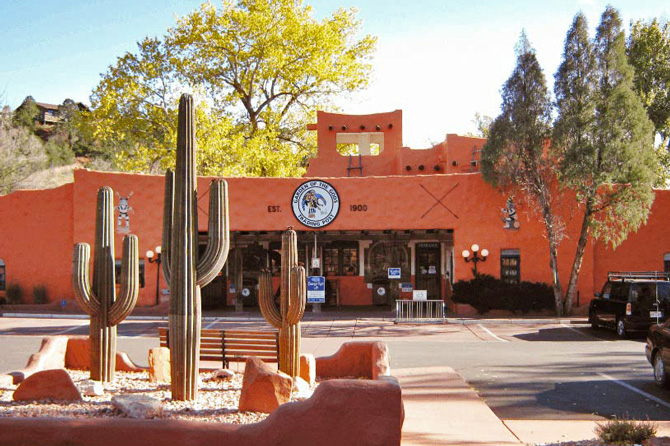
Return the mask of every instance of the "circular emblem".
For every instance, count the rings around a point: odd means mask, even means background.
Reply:
[[[248,288],[244,288],[241,292],[242,296],[246,297],[250,296],[250,290]]]
[[[377,294],[380,296],[384,296],[386,293],[386,291],[384,287],[379,287],[377,290]]]
[[[292,209],[295,216],[303,225],[314,228],[324,227],[332,222],[338,214],[340,205],[340,201],[338,193],[329,183],[319,180],[312,180],[304,183],[299,186],[294,193],[292,199]]]

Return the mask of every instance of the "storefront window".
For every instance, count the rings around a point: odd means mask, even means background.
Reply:
[[[271,269],[274,276],[279,276],[281,272],[281,241],[274,241],[269,243],[269,251],[268,251]],[[306,247],[303,243],[298,243],[298,264],[306,267]]]
[[[4,261],[0,258],[0,290],[6,290],[6,280],[5,269],[5,265]]]
[[[144,288],[145,284],[145,277],[144,273],[145,269],[145,260],[139,260],[139,274],[140,288]],[[115,280],[118,286],[121,282],[121,278],[122,260],[115,260]]]
[[[358,265],[358,243],[354,241],[352,242],[333,242],[323,247],[323,271],[325,276],[348,276],[357,275]]]
[[[501,279],[507,283],[518,284],[520,281],[520,251],[517,249],[507,249],[501,251]]]

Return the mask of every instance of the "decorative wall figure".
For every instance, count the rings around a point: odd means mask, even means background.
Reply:
[[[503,216],[502,220],[505,224],[504,229],[519,229],[520,225],[518,220],[516,206],[513,200],[513,197],[508,197],[506,204],[506,208],[501,209]]]
[[[115,208],[118,212],[117,227],[117,233],[130,233],[129,221],[130,223],[129,213],[134,213],[133,208],[129,204],[129,199],[133,194],[132,190],[127,197],[122,197],[117,191],[116,194],[119,200],[119,205]],[[125,220],[125,228],[122,224],[122,220]]]

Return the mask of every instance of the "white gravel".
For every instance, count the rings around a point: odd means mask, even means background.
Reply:
[[[111,399],[114,395],[139,393],[164,401],[163,414],[158,418],[167,419],[176,419],[245,424],[258,422],[266,418],[268,414],[249,412],[239,412],[237,408],[242,384],[243,375],[237,372],[230,381],[209,381],[210,373],[201,373],[201,381],[197,400],[188,402],[172,401],[169,384],[153,383],[149,381],[147,372],[116,372],[114,382],[103,383],[105,394],[101,396],[83,396],[83,401],[70,403],[52,401],[30,402],[12,402],[12,395],[16,387],[0,388],[0,417],[48,417],[71,418],[122,417],[126,416],[112,406]],[[82,394],[90,375],[87,371],[67,370]]]

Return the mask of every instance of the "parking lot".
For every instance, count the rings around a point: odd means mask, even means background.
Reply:
[[[312,320],[303,323],[303,351],[318,356],[332,355],[344,341],[380,338],[389,344],[392,368],[447,366],[454,368],[485,400],[498,417],[504,420],[534,419],[595,420],[613,416],[655,420],[670,420],[670,391],[658,387],[653,383],[651,366],[647,362],[644,351],[645,336],[622,340],[607,330],[594,330],[585,324],[507,320],[463,321],[441,325],[397,325],[387,318],[352,318],[340,320]],[[39,319],[2,317],[0,321],[0,371],[7,371],[23,367],[30,354],[38,349],[42,335],[87,335],[88,319]],[[168,324],[166,320],[128,320],[119,326],[118,349],[127,352],[139,365],[146,365],[147,349],[158,345],[157,328]],[[267,325],[261,320],[238,320],[208,319],[203,322],[203,328],[258,328]]]

